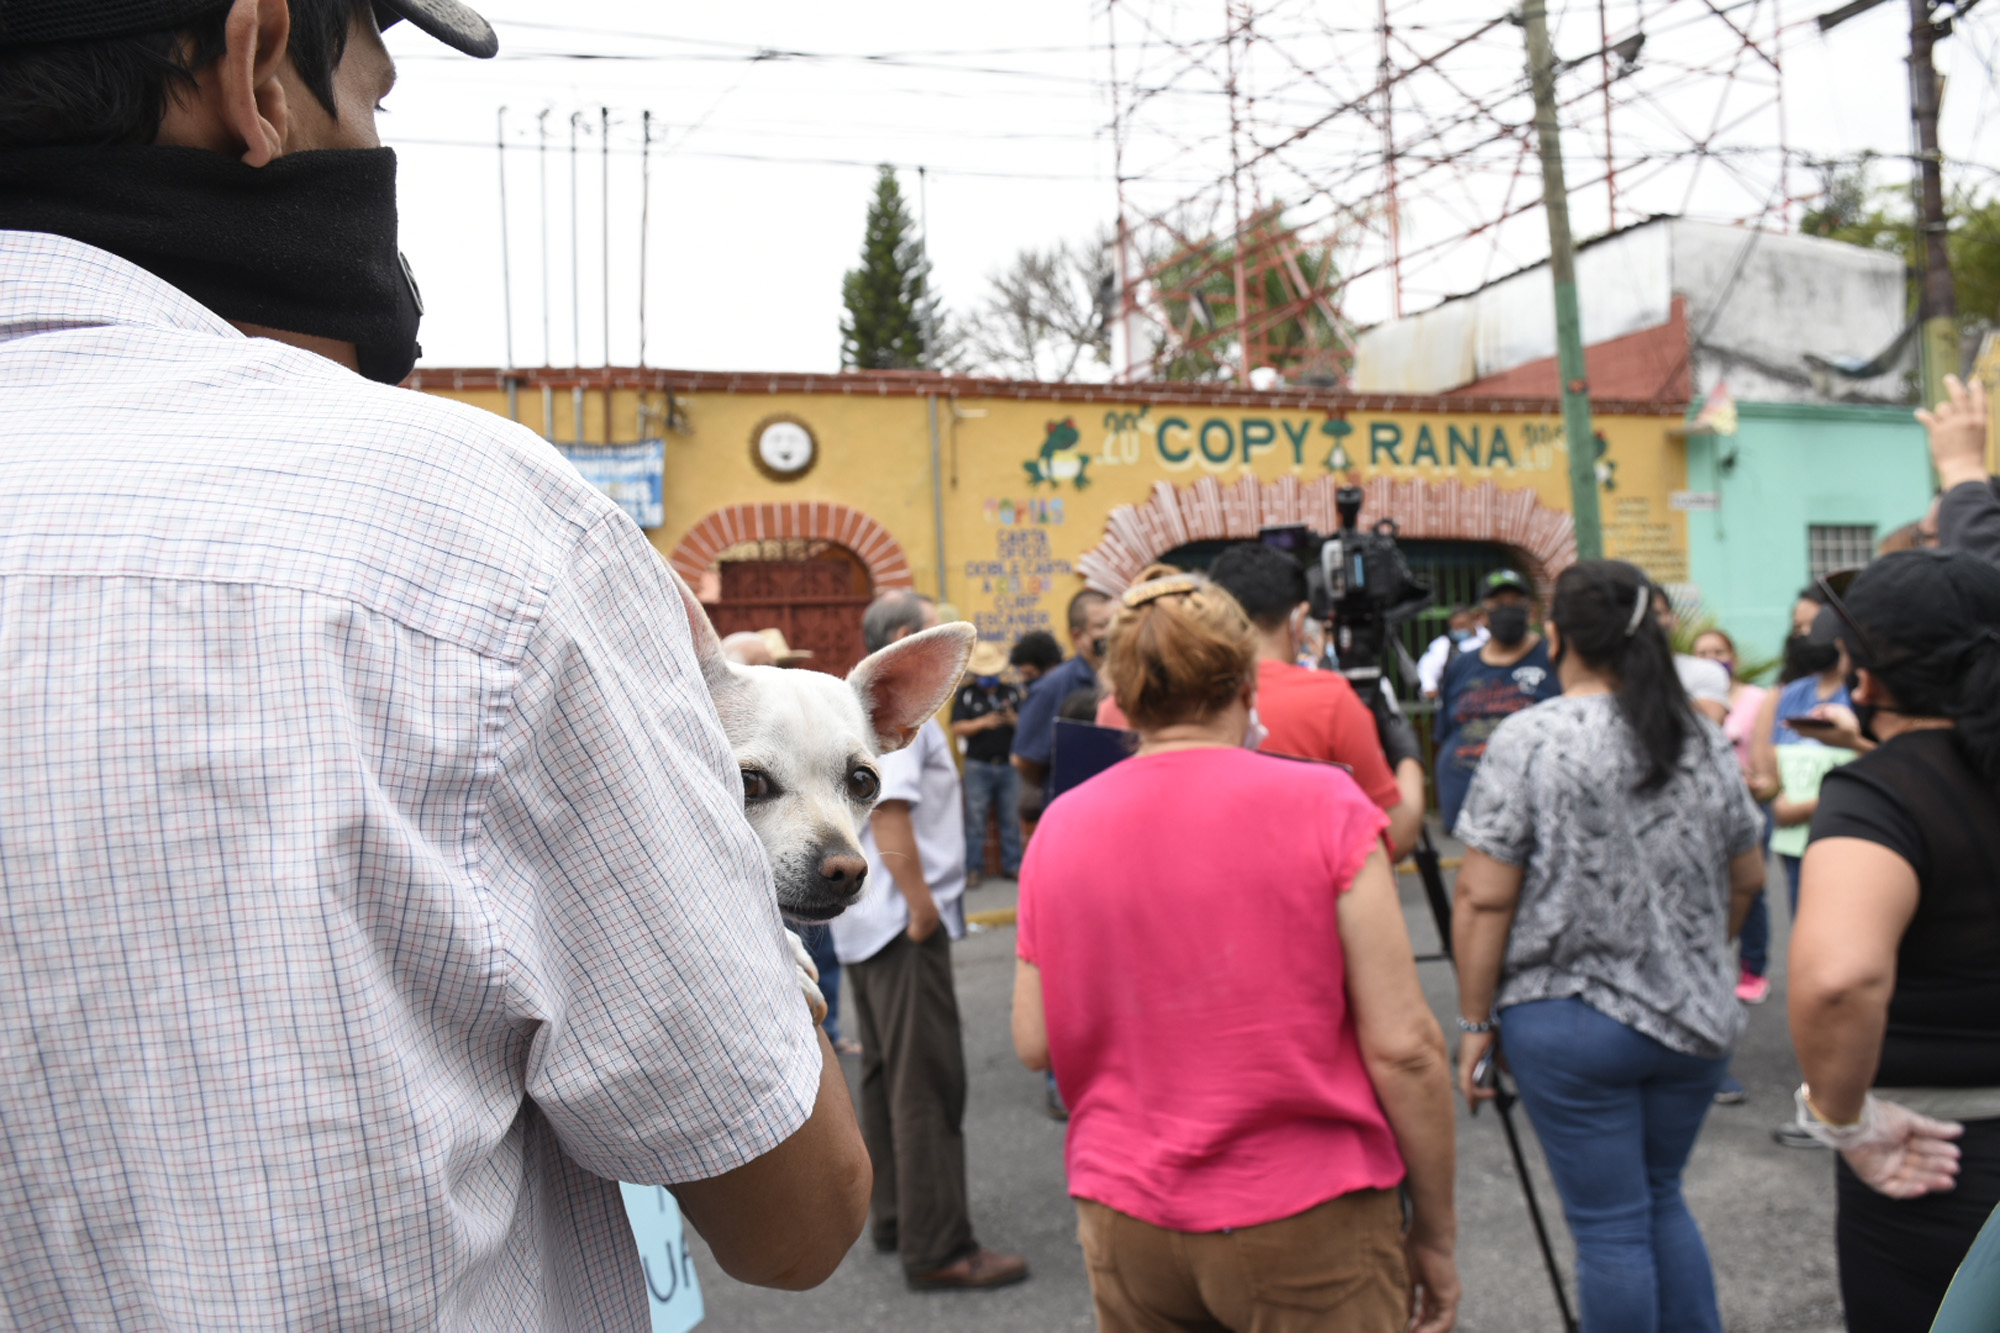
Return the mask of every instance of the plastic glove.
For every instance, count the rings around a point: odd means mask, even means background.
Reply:
[[[1816,1140],[1840,1152],[1850,1168],[1867,1186],[1890,1198],[1909,1199],[1954,1188],[1961,1151],[1955,1141],[1964,1131],[1959,1123],[1935,1120],[1869,1094],[1865,1097],[1860,1119],[1851,1126],[1831,1126],[1812,1112],[1804,1085],[1795,1094],[1797,1124]]]
[[[797,970],[799,983],[808,1004],[813,1020],[816,1024],[824,1021],[828,1012],[828,1005],[818,985],[819,975],[817,968],[801,938],[793,931],[786,929],[784,933],[792,952]]]

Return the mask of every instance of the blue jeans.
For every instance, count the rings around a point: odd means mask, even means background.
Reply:
[[[1753,975],[1761,978],[1768,974],[1770,932],[1770,911],[1766,895],[1761,889],[1749,910],[1741,929],[1739,940],[1742,967]],[[1775,825],[1769,806],[1763,808],[1763,846],[1768,854],[1768,845]]]
[[[979,875],[984,864],[985,830],[989,808],[997,805],[1003,874],[1010,877],[1018,875],[1022,853],[1018,811],[1018,775],[1009,763],[974,760],[968,757],[964,762],[963,775],[966,810],[967,870],[970,875]]]
[[[1802,858],[1780,854],[1779,859],[1786,874],[1788,889],[1788,902],[1791,918],[1795,921],[1798,904]]]
[[[1575,1241],[1583,1333],[1720,1333],[1721,1324],[1709,1256],[1681,1191],[1681,1174],[1728,1062],[1681,1054],[1604,1015],[1575,997],[1512,1005],[1500,1013],[1505,1055],[1536,1130]]]
[[[1770,933],[1769,911],[1764,893],[1760,890],[1750,908],[1741,928],[1739,939],[1741,965],[1744,970],[1757,977],[1765,977],[1768,969]]]
[[[830,1042],[838,1042],[841,1037],[839,1026],[839,985],[841,977],[841,967],[833,945],[830,927],[825,924],[802,924],[798,925],[798,932],[819,972],[819,986],[827,1004],[827,1016],[822,1025]]]

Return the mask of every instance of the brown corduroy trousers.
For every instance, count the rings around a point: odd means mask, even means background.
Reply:
[[[1226,1231],[1191,1233],[1160,1228],[1091,1200],[1077,1198],[1080,1236],[1101,1333],[1399,1333],[1409,1319],[1409,1287],[1400,1199],[1396,1191],[1370,1189],[1342,1195],[1292,1217]]]

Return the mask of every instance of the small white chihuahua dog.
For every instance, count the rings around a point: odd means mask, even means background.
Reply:
[[[728,659],[701,603],[683,582],[680,587],[700,667],[742,775],[746,817],[768,851],[779,908],[791,921],[824,923],[858,900],[868,870],[859,845],[860,828],[880,794],[875,759],[908,745],[956,688],[978,636],[970,623],[949,623],[910,635],[868,656],[842,681],[819,671],[738,665]],[[816,1021],[824,1015],[824,1003],[812,981],[818,977],[796,935],[790,937]]]

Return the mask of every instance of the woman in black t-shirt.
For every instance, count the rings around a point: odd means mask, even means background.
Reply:
[[[1911,551],[1886,556],[1851,580],[1824,580],[1857,673],[1850,683],[1855,717],[1838,719],[1881,744],[1825,779],[1806,857],[1789,961],[1789,1006],[1793,1038],[1805,1079],[1796,1097],[1800,1127],[1839,1151],[1836,1236],[1849,1333],[1927,1330],[1959,1262],[2000,1198],[2000,571],[1963,552]]]

